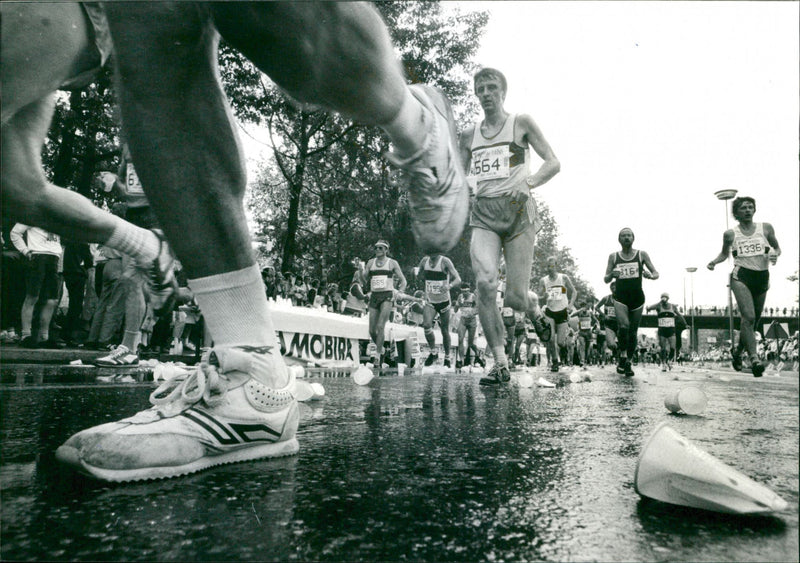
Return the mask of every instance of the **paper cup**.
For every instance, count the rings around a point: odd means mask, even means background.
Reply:
[[[366,385],[374,378],[374,374],[372,370],[365,366],[361,366],[352,373],[352,378],[355,383],[359,385]]]
[[[570,381],[573,383],[581,383],[583,380],[583,376],[579,373],[571,373],[569,377]]]
[[[707,398],[705,394],[701,389],[691,386],[687,386],[676,391],[665,397],[664,402],[666,408],[673,413],[677,413],[682,412],[689,415],[697,415],[703,412],[707,404]]]
[[[532,376],[528,373],[523,373],[518,376],[518,383],[520,387],[524,388],[528,388],[532,387],[534,382]]]
[[[304,402],[309,400],[313,397],[314,393],[314,389],[312,388],[311,384],[303,380],[297,380],[295,383],[295,397],[297,401]]]
[[[541,387],[549,388],[553,388],[557,386],[553,383],[547,380],[542,377],[541,377],[537,380],[536,384]]]
[[[310,384],[310,385],[314,392],[313,397],[312,395],[311,400],[318,400],[322,399],[325,395],[325,390],[321,383],[314,382]]]
[[[645,442],[636,467],[634,479],[635,491],[642,496],[673,504],[721,512],[739,514],[759,514],[785,510],[788,505],[780,496],[699,448],[664,422],[659,425]]]
[[[399,377],[403,377],[405,374],[406,364],[404,363],[398,363],[397,366],[397,372]]]

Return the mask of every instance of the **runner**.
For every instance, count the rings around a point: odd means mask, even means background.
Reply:
[[[645,301],[645,297],[642,288],[642,278],[656,280],[660,275],[655,269],[647,252],[632,248],[635,236],[631,228],[622,228],[617,238],[623,250],[610,254],[604,279],[605,283],[617,280],[613,296],[618,327],[617,332],[619,347],[617,373],[630,377],[634,375],[631,363],[637,348],[638,340],[638,329]]]
[[[254,259],[243,203],[246,181],[241,149],[217,68],[220,35],[299,102],[334,110],[357,121],[384,129],[394,149],[386,158],[402,170],[411,209],[411,227],[418,245],[426,252],[449,250],[460,238],[468,211],[468,186],[458,161],[455,124],[448,101],[438,90],[424,85],[407,86],[386,27],[375,7],[363,3],[315,2],[127,2],[92,3],[0,2],[2,90],[2,210],[5,221],[24,221],[78,242],[101,242],[136,257],[153,274],[155,288],[168,285],[170,268],[160,240],[152,233],[115,220],[75,192],[52,186],[42,170],[41,154],[55,103],[54,90],[84,77],[88,82],[109,52],[99,49],[103,39],[113,38],[116,84],[125,136],[145,192],[187,274],[214,345],[187,379],[173,380],[153,398],[153,407],[123,421],[77,433],[58,449],[57,459],[102,479],[121,481],[178,476],[222,463],[293,454],[299,447],[295,435],[299,418],[293,378],[281,358],[259,270]],[[265,428],[257,436],[235,432],[231,424]],[[225,442],[201,418],[225,431]]]
[[[616,363],[617,359],[617,339],[616,335],[617,325],[613,294],[616,286],[616,281],[611,281],[610,288],[612,293],[604,297],[596,304],[595,309],[601,324],[598,336],[598,349],[601,360],[601,365],[604,365],[606,356],[605,352],[606,348],[611,352],[612,362]],[[599,335],[603,336],[602,341]]]
[[[585,370],[590,358],[593,331],[597,325],[598,321],[591,307],[585,301],[578,304],[578,309],[571,315],[578,319],[577,345],[581,368]]]
[[[707,266],[709,270],[713,270],[717,264],[726,260],[729,254],[733,253],[734,268],[730,276],[730,287],[735,297],[741,316],[740,336],[738,344],[731,349],[733,367],[739,372],[742,368],[742,350],[746,348],[750,357],[754,377],[762,377],[765,368],[758,355],[754,330],[760,319],[769,286],[769,263],[775,264],[781,252],[773,227],[769,222],[753,223],[753,216],[756,211],[756,201],[750,197],[737,197],[732,203],[732,216],[738,221],[738,225],[724,232],[722,249],[719,255],[709,262]]]
[[[425,366],[430,366],[438,359],[433,328],[433,324],[437,317],[441,331],[444,354],[444,367],[451,367],[450,348],[450,325],[451,301],[450,290],[460,286],[461,279],[452,262],[448,257],[438,254],[430,254],[421,260],[418,267],[419,275],[424,282],[425,288],[426,303],[423,314],[423,330],[430,352],[424,363]]]
[[[554,255],[547,258],[547,275],[541,278],[538,294],[546,296],[545,315],[551,326],[551,337],[548,343],[551,360],[551,372],[558,372],[561,363],[569,363],[570,359],[566,348],[568,343],[568,318],[577,297],[577,293],[569,276],[557,271],[557,259]]]
[[[456,360],[456,368],[459,369],[471,365],[472,355],[472,351],[475,350],[475,360],[481,362],[475,346],[475,339],[478,323],[477,299],[470,283],[466,283],[462,282],[461,291],[456,301],[455,307],[457,308],[460,314],[460,321],[457,328],[458,342],[458,356]]]
[[[375,256],[368,261],[361,275],[362,286],[369,287],[369,331],[370,337],[376,348],[372,362],[378,368],[390,366],[390,356],[384,351],[385,328],[393,308],[396,291],[404,292],[407,282],[398,263],[388,256],[389,243],[382,239],[376,242],[374,246]],[[398,280],[398,287],[393,286],[395,275]]]
[[[669,302],[669,294],[665,292],[661,296],[660,301],[645,308],[648,312],[654,310],[657,312],[657,319],[658,327],[657,332],[659,340],[661,367],[662,365],[662,373],[672,369],[671,359],[676,351],[676,330],[677,320],[680,315],[675,305]]]
[[[497,69],[485,68],[474,74],[474,91],[483,109],[484,119],[466,128],[459,139],[463,164],[477,184],[470,222],[472,227],[471,256],[478,292],[478,310],[485,336],[496,361],[488,375],[480,380],[482,385],[493,385],[510,380],[504,344],[502,319],[495,305],[498,281],[498,268],[501,255],[506,259],[507,285],[503,305],[527,313],[544,342],[549,340],[538,305],[528,300],[528,292],[536,233],[540,228],[535,203],[530,191],[548,181],[560,171],[560,164],[540,129],[528,114],[508,114],[503,107],[508,85],[505,76]],[[543,161],[537,172],[530,176],[530,146]]]

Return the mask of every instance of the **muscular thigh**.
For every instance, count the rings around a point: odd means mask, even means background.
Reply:
[[[88,23],[78,2],[0,2],[0,12],[2,28],[0,38],[0,82],[2,86],[2,119],[3,123],[22,108],[54,91],[69,79],[98,65],[99,55],[94,49],[90,40]]]
[[[479,228],[474,228],[472,233],[470,253],[473,270],[478,284],[492,283],[496,286],[497,281],[501,244],[500,237],[496,234],[488,230]]]
[[[505,258],[507,277],[505,303],[521,310],[526,303],[532,267],[535,241],[535,232],[533,228],[529,228],[518,236],[505,242],[503,246]]]

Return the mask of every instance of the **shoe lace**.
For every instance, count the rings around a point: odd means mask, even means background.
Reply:
[[[186,405],[192,405],[202,400],[207,405],[212,407],[221,403],[228,389],[228,380],[218,372],[218,365],[213,362],[211,355],[207,354],[194,371],[186,372],[176,372],[151,393],[150,398],[151,404],[156,407],[163,407],[176,403]]]
[[[111,359],[116,360],[126,355],[129,351],[124,345],[120,345],[111,352],[108,357]]]

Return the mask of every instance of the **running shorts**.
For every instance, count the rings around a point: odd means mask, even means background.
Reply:
[[[441,314],[449,309],[451,305],[451,301],[445,301],[440,303],[429,303],[431,302],[426,303],[426,307],[433,308],[437,314]]]
[[[26,295],[51,300],[58,298],[59,282],[58,267],[59,257],[54,255],[34,253],[31,259],[26,275]]]
[[[660,327],[656,330],[659,337],[667,338],[675,336],[675,327]]]
[[[521,202],[516,196],[505,195],[496,197],[480,198],[475,198],[469,222],[471,227],[490,231],[498,235],[502,241],[510,241],[524,233],[529,229],[536,228],[528,213],[526,200]]]
[[[619,302],[626,306],[630,312],[630,310],[635,310],[643,306],[645,302],[645,295],[641,289],[632,289],[634,290],[623,291],[613,294],[614,300]]]
[[[382,303],[393,300],[393,292],[389,291],[384,291],[382,292],[371,292],[369,300],[369,307],[377,309],[381,307]]]
[[[545,315],[554,320],[556,324],[562,324],[567,322],[568,320],[567,310],[566,309],[559,311],[554,312],[549,309],[545,307],[544,311]]]
[[[731,274],[731,279],[743,283],[750,291],[753,296],[760,295],[767,292],[769,288],[769,270],[753,270],[736,265]]]

